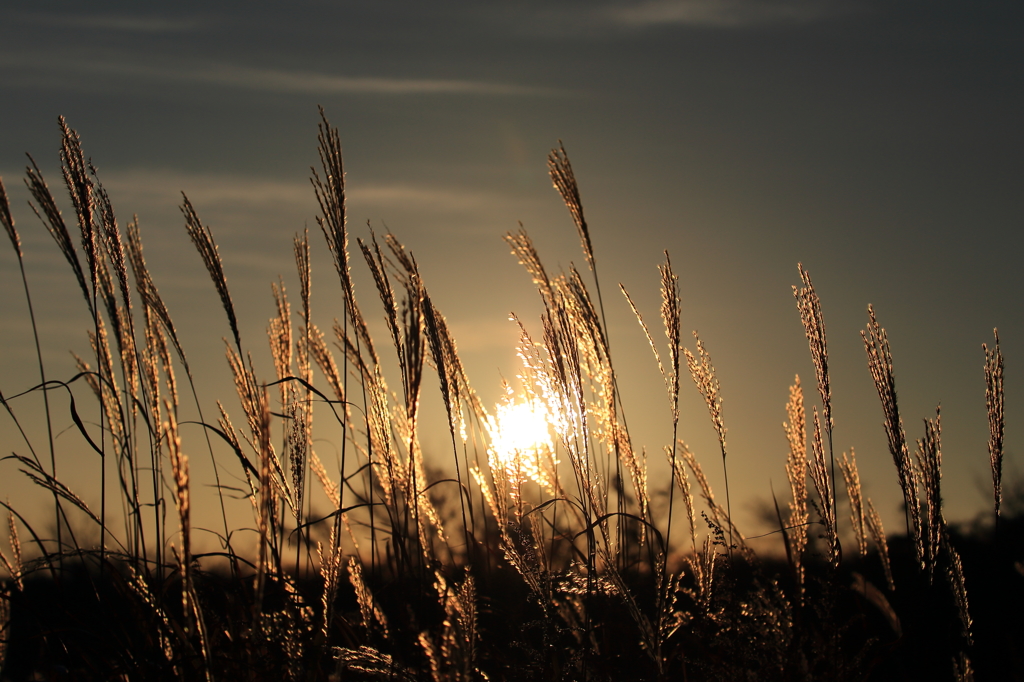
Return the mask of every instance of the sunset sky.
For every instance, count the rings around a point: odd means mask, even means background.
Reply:
[[[317,207],[308,179],[316,154],[317,104],[340,130],[348,176],[349,224],[354,237],[391,231],[414,252],[435,303],[448,318],[476,389],[491,404],[516,372],[514,312],[539,333],[539,299],[501,237],[523,222],[550,270],[585,265],[573,224],[546,174],[546,155],[561,139],[573,162],[593,240],[630,427],[657,471],[664,471],[661,449],[671,440],[671,418],[657,364],[617,285],[625,284],[654,330],[658,319],[658,264],[667,248],[681,279],[684,330],[698,329],[722,381],[734,512],[748,534],[766,532],[755,507],[788,490],[783,468],[787,447],[781,426],[789,384],[800,373],[809,405],[817,402],[810,358],[791,291],[802,261],[822,298],[830,352],[837,452],[855,447],[865,487],[892,531],[901,529],[900,496],[861,339],[870,302],[890,337],[903,420],[912,441],[942,403],[945,514],[952,521],[968,520],[991,506],[981,346],[998,326],[1007,365],[1006,482],[1024,475],[1020,453],[1023,418],[1017,368],[1024,365],[1024,236],[1024,4],[1009,1],[651,0],[644,2],[411,2],[64,3],[41,1],[0,8],[0,170],[24,244],[28,274],[52,377],[75,373],[69,349],[87,356],[88,314],[54,244],[28,207],[23,168],[31,152],[61,200],[58,115],[78,131],[123,224],[137,213],[151,266],[213,410],[214,398],[238,412],[220,338],[230,333],[209,278],[188,239],[179,207],[183,190],[218,240],[247,344],[270,378],[265,328],[274,311],[269,285],[280,275],[295,290],[292,236],[308,226],[314,249],[314,308],[323,328],[341,312],[339,287],[316,223]],[[13,251],[0,248],[0,391],[10,396],[36,383],[31,331]],[[722,476],[716,438],[702,400],[686,377],[680,430],[719,488]],[[0,461],[0,495],[31,505],[15,466]],[[354,263],[363,310],[379,322],[378,299],[360,261]],[[70,457],[59,465],[86,491],[93,489],[92,471]],[[3,455],[25,450],[8,416],[1,415]],[[35,397],[13,403],[21,418],[38,427]],[[425,446],[444,445],[444,434],[424,433]]]

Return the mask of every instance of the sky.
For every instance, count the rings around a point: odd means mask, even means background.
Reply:
[[[184,191],[219,243],[246,342],[263,367],[270,368],[264,331],[274,309],[269,286],[280,275],[295,289],[291,238],[308,227],[314,248],[314,308],[323,328],[341,311],[338,285],[316,224],[317,206],[308,178],[316,158],[317,105],[340,131],[347,171],[349,224],[354,237],[391,231],[415,254],[435,303],[448,318],[475,387],[493,405],[503,379],[516,376],[514,311],[539,335],[539,301],[501,236],[524,225],[550,270],[585,265],[573,224],[546,174],[546,154],[562,140],[578,179],[609,313],[611,341],[634,441],[647,448],[657,480],[661,448],[672,439],[669,407],[652,353],[616,284],[624,283],[649,322],[658,322],[658,265],[668,249],[681,281],[683,330],[698,329],[722,382],[734,515],[747,533],[767,532],[758,511],[786,486],[783,429],[788,386],[801,374],[809,407],[817,401],[810,358],[791,290],[803,262],[821,298],[829,344],[837,451],[855,448],[865,488],[891,531],[902,526],[901,499],[861,338],[870,302],[890,337],[901,409],[909,440],[923,437],[923,421],[942,403],[944,495],[948,520],[967,521],[991,506],[982,346],[998,326],[1007,368],[1006,480],[1022,475],[1015,367],[1023,354],[1024,238],[1024,6],[1010,1],[653,0],[638,2],[372,2],[1,3],[0,15],[0,172],[12,200],[51,377],[74,374],[70,350],[86,355],[89,319],[53,243],[30,210],[21,177],[30,152],[54,189],[60,180],[58,115],[78,131],[123,224],[137,214],[151,267],[201,379],[200,393],[238,413],[220,339],[230,334],[207,275],[187,237],[179,208]],[[0,250],[1,390],[11,396],[36,383],[31,332],[14,253]],[[722,489],[716,437],[701,398],[687,381],[684,385],[680,433]],[[0,494],[30,509],[46,507],[10,462],[0,462]],[[60,469],[92,500],[92,467],[66,434]],[[0,422],[4,455],[25,448],[6,414]],[[380,320],[369,278],[356,272],[365,311]],[[29,428],[39,428],[37,397],[14,403]],[[444,447],[444,437],[423,433],[426,447]]]

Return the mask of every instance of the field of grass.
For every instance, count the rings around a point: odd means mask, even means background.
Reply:
[[[941,413],[927,420],[924,438],[909,442],[901,420],[887,336],[871,310],[862,336],[906,510],[906,527],[888,536],[871,501],[862,494],[855,453],[833,451],[828,352],[821,303],[803,266],[793,293],[816,372],[809,386],[820,403],[807,412],[799,376],[785,405],[789,490],[774,503],[783,559],[756,555],[732,516],[721,389],[707,347],[682,335],[678,281],[668,253],[660,269],[661,321],[644,320],[626,291],[603,290],[570,158],[560,146],[549,155],[549,173],[578,231],[587,269],[549,273],[525,231],[505,236],[508,245],[532,278],[544,308],[536,337],[520,322],[521,381],[496,408],[485,406],[470,385],[445,318],[424,286],[415,258],[391,235],[350,240],[340,139],[324,117],[318,134],[320,167],[312,176],[321,235],[298,234],[293,242],[299,297],[274,286],[277,314],[267,329],[275,376],[257,376],[251,348],[244,345],[215,237],[186,197],[181,204],[186,230],[208,272],[232,332],[225,347],[239,402],[218,395],[219,414],[204,414],[187,353],[146,261],[137,221],[119,226],[97,173],[85,159],[76,133],[62,121],[61,160],[75,237],[34,161],[25,176],[33,207],[71,269],[91,318],[90,351],[74,376],[51,376],[39,353],[37,386],[1,386],[5,416],[24,437],[3,447],[26,478],[1,487],[34,483],[52,495],[53,520],[28,519],[6,502],[10,540],[0,554],[6,576],[0,588],[0,679],[445,680],[857,680],[1023,679],[1024,491],[1002,484],[1003,362],[997,334],[977,360],[986,380],[993,490],[992,516],[969,529],[946,524],[941,505]],[[650,393],[671,406],[673,442],[659,452],[634,442],[627,427],[603,317],[612,299],[633,309],[665,380]],[[92,509],[59,473],[52,425],[72,423],[76,447],[97,453],[100,507]],[[679,396],[691,381],[704,399],[720,450],[701,463],[678,434]],[[310,251],[322,236],[338,277],[333,330],[319,330],[311,314]],[[191,496],[199,485],[214,485],[220,497],[216,551],[194,551]],[[450,451],[423,453],[421,396],[440,390]],[[647,454],[664,458],[671,476],[667,512],[654,512]],[[42,393],[48,439],[37,443],[20,427],[19,405]],[[31,288],[6,191],[0,181],[0,216],[19,262],[30,312]],[[230,495],[251,501],[251,526],[230,527],[224,503]],[[353,267],[367,268],[377,288],[372,300],[356,299]],[[181,406],[199,414],[203,437],[182,439]],[[192,480],[190,459],[212,459],[213,481]],[[722,467],[726,488],[713,492],[701,467]],[[382,313],[387,337],[373,338],[368,310]],[[327,438],[338,458],[322,461],[312,445]],[[330,501],[331,513],[314,512],[313,495]],[[400,381],[387,385],[385,365]]]

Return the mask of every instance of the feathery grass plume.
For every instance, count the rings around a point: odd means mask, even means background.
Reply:
[[[956,682],[974,682],[974,671],[969,657],[964,652],[960,652],[958,656],[953,656],[953,663],[954,675]]]
[[[718,437],[722,458],[725,477],[726,497],[727,502],[726,507],[730,537],[729,542],[730,555],[734,544],[733,527],[731,511],[731,499],[729,491],[726,440],[726,429],[722,415],[722,408],[723,400],[720,394],[720,384],[715,373],[710,357],[696,331],[693,331],[699,360],[687,349],[683,349],[691,376],[698,390],[707,404],[712,422]]]
[[[590,423],[584,391],[583,369],[578,345],[568,313],[562,307],[542,316],[543,344],[549,356],[552,394],[556,404],[555,412],[565,417],[554,425],[568,455],[581,501],[589,518],[594,518],[602,516],[603,507],[595,485],[592,457]]]
[[[788,522],[784,534],[798,587],[799,601],[803,602],[805,569],[802,562],[802,555],[807,545],[808,535],[807,525],[809,518],[807,480],[808,468],[806,422],[803,391],[799,376],[795,374],[794,383],[789,389],[789,398],[786,405],[787,421],[782,424],[788,442],[789,452],[785,466],[791,493]]]
[[[109,316],[114,327],[120,355],[120,365],[126,386],[129,391],[130,407],[133,417],[137,409],[139,384],[138,355],[135,339],[135,327],[128,278],[124,244],[108,194],[99,179],[95,168],[90,162],[89,170],[94,182],[94,192],[96,207],[99,217],[99,234],[101,247],[112,273],[107,273],[107,265],[103,267],[106,277],[104,297],[107,301]],[[111,274],[117,280],[120,305],[116,303],[109,279]]]
[[[160,366],[171,404],[177,411],[179,404],[179,397],[178,386],[174,368],[164,333],[160,327],[154,324],[152,331],[155,349],[160,361]],[[186,365],[186,373],[189,369]]]
[[[397,349],[402,346],[401,332],[398,321],[399,313],[394,290],[387,272],[386,259],[381,250],[375,235],[371,229],[371,242],[373,246],[373,251],[361,239],[357,240],[361,251],[370,270],[376,287],[384,308],[386,324],[391,335],[393,344]]]
[[[548,171],[554,186],[561,196],[571,214],[579,235],[583,251],[589,267],[593,272],[595,266],[592,246],[588,228],[584,215],[578,187],[570,162],[561,141],[559,141],[559,148],[551,150],[548,156]]]
[[[825,532],[825,537],[828,547],[828,558],[834,569],[838,568],[840,560],[840,550],[838,540],[835,506],[835,496],[825,459],[821,430],[821,426],[816,407],[812,408],[814,426],[812,444],[812,456],[809,463],[811,478],[817,492],[820,505],[819,513]]]
[[[83,376],[88,386],[97,399],[101,401],[103,392],[100,382],[99,375],[87,361],[76,353],[72,352],[72,355],[75,360],[77,369]],[[91,348],[95,351],[95,335],[91,332],[87,332]]]
[[[291,319],[291,310],[284,284],[282,280],[278,283],[271,283],[272,291],[278,316],[270,319],[267,330],[268,339],[279,388],[281,403],[286,404],[290,384],[284,380],[292,375],[293,346],[292,341],[293,333]]]
[[[182,193],[183,203],[180,208],[185,218],[187,231],[209,274],[217,291],[229,322],[236,348],[241,353],[240,337],[236,315],[218,249],[209,226],[203,226],[186,194]]]
[[[217,400],[217,405],[219,413],[218,420],[218,425],[225,439],[238,456],[242,456],[242,449],[238,434],[226,410],[221,402]],[[259,475],[259,472],[255,470],[246,459],[243,465],[243,469],[249,488],[248,494],[251,500],[255,501],[256,488],[253,486],[252,473]]]
[[[460,430],[463,440],[466,440],[465,429],[465,415],[462,408],[463,404],[467,405],[478,422],[482,422],[486,416],[487,412],[477,394],[469,382],[468,375],[459,355],[457,345],[449,327],[446,319],[438,310],[432,319],[441,348],[444,361],[449,373],[448,381],[452,392],[452,400],[456,414],[460,420]]]
[[[160,357],[157,338],[161,331],[154,317],[147,312],[144,307],[143,319],[144,345],[141,352],[140,369],[143,391],[148,401],[149,414],[156,420],[151,436],[154,442],[158,442],[160,438],[161,427],[159,423],[161,406]]]
[[[21,574],[21,570],[17,563],[8,558],[0,547],[0,562],[17,585],[20,580]],[[0,661],[0,665],[2,665],[2,661]],[[19,589],[21,589],[19,584]]]
[[[329,639],[337,593],[342,562],[342,553],[337,538],[338,524],[333,524],[331,530],[326,555],[322,543],[317,542],[317,553],[319,561],[321,578],[324,584],[321,600],[322,611],[321,632],[325,640]]]
[[[331,479],[325,467],[315,451],[310,449],[310,467],[320,484],[329,501],[335,509],[340,507],[340,486]]]
[[[322,106],[320,110],[321,121],[318,125],[318,151],[324,176],[323,179],[313,167],[311,180],[322,214],[316,218],[332,256],[335,268],[339,276],[347,311],[347,318],[356,328],[357,337],[365,345],[375,364],[379,362],[372,339],[355,297],[349,261],[344,169],[341,144],[338,130],[330,126]]]
[[[669,456],[672,480],[679,478],[676,451],[678,439],[679,405],[679,376],[681,345],[681,327],[680,298],[678,277],[673,270],[667,249],[665,255],[665,264],[658,267],[661,278],[661,293],[662,301],[660,311],[668,344],[668,372],[663,366],[646,326],[624,288],[620,286],[651,343],[668,392],[673,424],[672,447]],[[675,486],[670,482],[667,526],[665,540],[666,547],[665,562],[667,562],[670,549]],[[694,522],[688,480],[684,469],[681,477],[680,486],[687,498],[686,502],[691,526],[691,541],[696,552]]]
[[[436,682],[468,682],[476,678],[478,672],[475,666],[477,633],[476,610],[476,588],[472,575],[466,575],[459,586],[451,586],[441,571],[434,571],[434,585],[440,605],[444,608],[445,616],[439,636],[440,648],[435,642],[429,631],[420,632],[419,642],[429,661],[432,679]]]
[[[819,298],[814,289],[809,273],[798,262],[798,268],[803,287],[792,287],[807,339],[815,370],[819,393],[822,403],[822,413],[825,429],[831,442],[833,423],[831,405],[831,393],[829,380],[827,347],[824,322]],[[833,486],[834,482],[834,464],[833,466]]]
[[[834,558],[837,562],[842,554],[836,525],[836,501],[834,496],[836,489],[835,461],[833,442],[833,423],[827,347],[825,329],[820,300],[815,291],[809,274],[799,262],[798,269],[803,287],[792,287],[808,343],[815,372],[819,394],[822,404],[822,414],[824,429],[828,440],[829,456],[830,490],[833,496],[827,499],[821,499],[822,504],[832,508],[826,514],[832,519],[833,529],[830,541],[834,543]]]
[[[665,378],[672,408],[674,429],[677,425],[679,417],[678,401],[679,389],[679,375],[681,340],[681,308],[678,277],[673,270],[668,251],[665,250],[665,264],[658,266],[661,277],[661,286],[662,304],[660,310],[665,329],[669,352],[669,373]]]
[[[117,301],[109,266],[105,258],[101,258],[97,265],[97,295],[107,313],[107,317],[113,331],[114,339],[122,350],[125,346],[125,326],[122,311]]]
[[[79,285],[91,314],[93,310],[93,303],[78,254],[61,213],[34,159],[29,155],[31,166],[27,166],[25,183],[36,203],[29,202],[33,211],[45,226],[72,270]]]
[[[396,347],[403,383],[403,410],[394,421],[400,440],[406,448],[406,478],[403,484],[403,494],[414,503],[406,507],[404,520],[408,523],[410,511],[418,532],[419,550],[428,561],[433,560],[433,544],[428,535],[428,528],[432,525],[443,541],[443,531],[435,509],[427,496],[420,494],[426,487],[419,437],[420,400],[424,366],[427,354],[427,341],[425,337],[424,308],[425,290],[414,258],[391,234],[385,239],[391,252],[405,272],[400,274],[400,281],[405,290],[400,327],[402,344]]]
[[[690,468],[701,489],[701,495],[708,508],[708,512],[701,511],[701,515],[713,533],[721,532],[722,538],[721,544],[725,546],[724,535],[727,527],[731,536],[730,544],[734,543],[739,550],[749,558],[753,557],[752,552],[738,528],[729,519],[727,510],[716,502],[710,484],[694,454],[688,449],[681,449],[680,452],[686,465]]]
[[[620,421],[621,406],[602,312],[600,316],[578,270],[571,265],[569,275],[556,278],[556,287],[562,294],[559,305],[567,312],[578,342],[580,355],[584,362],[591,394],[590,409],[596,424],[596,430],[605,444],[605,476],[616,484],[616,544],[623,549],[627,538],[625,534],[626,500],[622,484],[624,464],[630,474],[635,500],[640,509],[641,526],[640,543],[646,542],[646,524],[649,514],[649,502],[646,490],[646,473],[640,467],[635,455],[624,420]],[[628,551],[614,550],[623,562],[627,561]]]
[[[166,434],[176,492],[175,500],[178,511],[182,553],[178,559],[182,581],[182,606],[185,625],[184,630],[187,635],[197,637],[205,666],[204,672],[206,680],[211,680],[211,664],[204,615],[193,580],[191,541],[188,457],[181,450],[177,422],[173,410],[167,404],[168,421],[164,428]]]
[[[117,384],[113,369],[113,358],[110,347],[106,324],[101,316],[97,316],[95,323],[95,331],[88,331],[87,333],[92,351],[97,360],[97,368],[98,376],[94,378],[96,385],[95,391],[100,399],[105,411],[104,415],[115,442],[119,441],[125,424],[120,418],[120,390]]]
[[[190,631],[190,625],[193,621],[193,611],[190,596],[193,592],[190,514],[189,473],[188,458],[181,450],[181,445],[176,418],[168,403],[165,407],[168,414],[168,420],[164,428],[167,435],[167,442],[175,488],[175,501],[178,512],[180,538],[182,549],[181,563],[182,589],[182,607],[186,622],[186,631]]]
[[[289,387],[289,396],[287,406],[287,424],[284,449],[284,459],[287,463],[288,469],[291,476],[291,491],[293,499],[290,505],[297,522],[301,517],[305,480],[306,462],[310,441],[309,423],[310,419],[305,402],[298,397],[299,390],[292,383]]]
[[[959,553],[953,545],[949,538],[948,533],[943,533],[942,542],[948,558],[947,571],[947,578],[954,597],[961,626],[961,634],[969,646],[973,644],[972,628],[973,620],[970,614],[962,562]]]
[[[532,546],[527,542],[520,543],[516,540],[525,537],[522,524],[509,524],[507,508],[502,504],[498,506],[505,521],[498,520],[501,531],[500,547],[504,559],[521,577],[537,605],[548,615],[552,605],[552,580],[550,575],[546,573],[548,566],[543,561],[543,554],[539,558],[534,550],[543,548]]]
[[[92,218],[92,201],[91,182],[85,168],[85,163],[77,133],[68,127],[61,116],[58,121],[62,132],[61,158],[63,175],[78,217],[83,246],[90,271],[91,293],[85,279],[84,271],[62,215],[33,158],[28,156],[32,166],[26,169],[26,185],[46,216],[45,221],[36,206],[30,203],[33,210],[45,225],[72,269],[81,289],[97,333],[100,319],[96,304],[98,250]],[[106,521],[106,479],[104,458],[101,462],[101,518]],[[107,532],[106,524],[101,522],[100,555],[101,570],[105,570],[105,536]],[[106,421],[106,416],[101,414],[100,422]],[[100,405],[101,411],[105,408],[101,397]]]
[[[552,283],[545,270],[541,260],[529,236],[520,223],[520,229],[517,233],[507,232],[504,237],[505,242],[510,246],[520,265],[524,267],[531,276],[534,284],[540,293],[547,310],[555,306],[555,295]]]
[[[369,646],[361,646],[356,649],[337,647],[334,650],[338,662],[336,674],[340,680],[345,678],[340,674],[344,671],[360,673],[398,682],[415,682],[420,679],[413,671],[407,669],[396,663],[392,656],[381,652]]]
[[[496,496],[485,476],[478,467],[474,466],[469,470],[472,477],[481,491],[481,493],[492,515],[499,524],[499,531],[504,537],[507,521],[507,517],[503,510],[504,505],[497,504]]]
[[[925,437],[917,441],[915,456],[927,507],[927,520],[924,537],[924,556],[930,582],[933,577],[940,547],[940,541],[945,532],[945,521],[941,508],[941,421],[940,408],[937,406],[935,419],[925,419]]]
[[[323,214],[318,220],[334,260],[335,268],[341,278],[346,297],[348,297],[351,286],[347,247],[348,241],[346,219],[345,174],[340,139],[337,129],[331,127],[326,117],[324,109],[320,106],[321,121],[318,125],[318,151],[324,175],[322,180],[315,168],[311,168],[312,174],[311,181]]]
[[[710,484],[703,472],[701,467],[694,454],[689,448],[682,448],[680,453],[684,461],[693,473],[702,492],[702,496],[709,509],[712,521],[719,526],[725,525],[724,517],[726,515],[719,505],[715,501]]]
[[[264,426],[262,418],[262,413],[265,407],[266,393],[257,379],[252,366],[252,357],[248,357],[247,364],[225,339],[225,352],[232,374],[238,397],[250,429],[251,439],[255,450],[260,450],[255,444],[262,442],[264,435]]]
[[[994,329],[995,345],[991,350],[986,343],[982,345],[985,357],[986,404],[990,433],[988,445],[993,482],[995,517],[1000,517],[1002,495],[1001,484],[1003,449],[1004,419],[1003,384],[1003,357],[1000,349],[998,329]]]
[[[0,223],[2,223],[8,235],[19,261],[23,258],[21,246],[20,237],[15,227],[15,223],[12,215],[6,190],[4,186],[2,176],[0,176]]]
[[[33,460],[17,454],[10,456],[27,468],[19,470],[27,476],[36,484],[55,493],[85,513],[98,527],[102,527],[102,520],[88,506],[84,501],[65,484],[52,476]]]
[[[145,548],[144,529],[139,522],[141,505],[138,484],[141,474],[132,441],[139,407],[137,353],[134,336],[134,326],[131,322],[130,301],[125,306],[119,303],[115,292],[110,270],[111,266],[101,254],[97,266],[99,296],[104,305],[117,347],[117,353],[129,405],[127,409],[122,400],[122,393],[114,370],[115,366],[106,325],[99,314],[94,321],[95,332],[88,332],[100,375],[96,378],[100,387],[102,411],[111,437],[111,445],[116,456],[114,460],[127,512],[124,517],[126,539]],[[113,221],[113,213],[108,204],[105,210],[99,204],[96,210],[101,216],[100,223]],[[98,180],[93,192],[98,195],[101,189]],[[135,552],[131,552],[133,561],[139,558]]]
[[[362,621],[364,631],[368,636],[378,629],[385,639],[390,638],[388,619],[375,600],[371,591],[366,585],[363,578],[362,566],[356,557],[349,557],[348,564],[348,570],[349,580],[354,590]]]
[[[694,580],[695,585],[692,597],[699,613],[708,614],[712,612],[711,605],[713,597],[714,588],[716,584],[714,580],[717,555],[714,549],[714,542],[710,534],[705,537],[701,551],[687,558]]]
[[[869,322],[866,329],[861,332],[867,354],[869,370],[873,379],[883,408],[884,422],[890,452],[897,470],[898,480],[903,494],[906,507],[908,535],[913,539],[917,561],[923,568],[924,562],[924,540],[922,534],[921,513],[916,472],[907,446],[906,437],[898,407],[891,352],[884,328],[878,325],[873,307],[868,305]]]
[[[254,623],[259,623],[262,617],[262,608],[268,570],[268,565],[273,570],[273,564],[269,561],[268,552],[274,551],[274,543],[276,539],[276,525],[275,512],[278,496],[273,481],[273,468],[272,461],[276,458],[270,442],[270,429],[271,417],[265,387],[262,392],[263,399],[259,402],[259,424],[253,427],[254,442],[260,461],[258,499],[254,500],[257,515],[258,535],[258,546],[256,556],[256,593],[254,601],[252,618]]]
[[[675,476],[675,482],[681,491],[686,509],[690,532],[691,542],[691,547],[694,554],[697,552],[696,541],[697,535],[694,506],[694,501],[686,468],[682,463],[673,469]],[[687,458],[687,454],[691,460],[692,456],[686,443],[680,440],[677,442],[678,452],[684,453],[684,462]],[[667,457],[671,457],[672,453],[667,446],[665,449]]]
[[[158,321],[169,338],[184,369],[199,416],[203,420],[203,412],[189,363],[168,310],[154,282],[146,264],[137,216],[127,225],[128,256],[146,320],[152,315]],[[223,286],[222,301],[227,294],[226,310],[230,320],[234,320],[234,313],[223,277],[223,269],[209,228],[203,229],[196,215],[191,211],[192,221],[186,216],[186,226],[204,261],[213,258],[207,265],[216,286],[219,280]],[[165,336],[154,328],[149,334],[154,338],[174,410],[178,410],[179,398],[173,366],[168,352]],[[219,469],[208,432],[204,432],[211,463],[213,468],[215,485],[220,489],[221,483]],[[219,496],[219,502],[225,539],[229,536],[227,517],[223,496]],[[235,333],[236,347],[241,354],[236,324]],[[189,227],[190,221],[197,231],[195,235]],[[160,424],[159,415],[153,419],[154,424]],[[184,205],[191,209],[186,196]],[[215,275],[215,270],[221,273],[220,280]],[[159,403],[152,398],[154,405]],[[154,477],[157,469],[154,465]]]
[[[848,457],[846,452],[843,452],[840,462],[840,466],[850,503],[851,522],[860,556],[865,557],[867,550],[865,510],[860,480],[854,451],[852,446]]]
[[[62,115],[58,120],[62,133],[61,159],[63,176],[78,219],[83,250],[90,270],[94,293],[96,288],[100,254],[94,215],[93,183],[88,172],[78,133],[67,126],[65,119]]]
[[[444,662],[439,651],[427,631],[422,631],[418,637],[418,642],[427,658],[432,681],[435,682],[445,682],[446,677],[444,667]]]
[[[138,292],[146,314],[152,314],[160,323],[173,345],[180,360],[188,372],[188,365],[172,319],[166,306],[150,274],[144,255],[137,215],[127,226],[128,250],[129,259]]]
[[[302,236],[296,235],[293,243],[296,265],[300,283],[300,298],[302,302],[303,336],[301,345],[297,349],[297,361],[300,377],[308,383],[312,383],[312,376],[309,343],[309,336],[311,325],[311,271],[310,250],[308,230],[305,230]],[[307,401],[309,398],[309,392],[307,388]]]
[[[305,382],[306,386],[312,386],[313,382],[311,340],[312,332],[311,309],[311,271],[310,250],[308,230],[304,230],[302,237],[296,235],[293,242],[295,259],[300,283],[300,297],[302,304],[303,333],[297,348],[297,364],[300,378]],[[297,451],[302,455],[297,467],[293,469],[293,479],[296,491],[297,508],[301,510],[301,502],[304,495],[306,463],[311,452],[313,411],[312,392],[305,386],[298,390],[304,394],[299,414],[301,418],[300,429],[296,435],[302,440]]]
[[[610,357],[608,339],[589,292],[580,274],[574,265],[570,264],[568,275],[556,279],[558,288],[563,294],[563,304],[567,311],[571,313],[574,324],[581,333],[581,340],[585,338],[591,341],[582,348],[589,349],[593,357],[589,358],[596,369],[610,373]]]
[[[376,453],[376,458],[371,456],[370,461],[381,485],[386,506],[394,505],[399,498],[400,473],[400,464],[394,451],[391,435],[391,416],[387,388],[379,366],[375,366],[373,377],[366,387],[370,400],[368,419],[368,425],[370,444],[370,453]]]
[[[632,311],[636,317],[650,345],[653,352],[660,371],[666,383],[666,387],[671,391],[670,377],[666,371],[656,344],[646,323],[641,313],[632,299],[625,286],[620,283],[619,287],[626,299]]]
[[[102,262],[93,213],[94,204],[93,185],[88,173],[78,134],[67,126],[64,117],[59,117],[59,123],[62,133],[61,159],[63,176],[78,219],[83,250],[90,273],[91,293],[82,284],[94,322],[95,335],[91,338],[101,372],[110,365],[109,351],[102,325],[102,320],[96,305]],[[105,537],[108,531],[106,520],[106,457],[101,460],[101,500],[100,515],[101,519],[100,560],[101,570],[105,569]],[[117,413],[110,411],[110,402],[116,399],[116,392],[112,399],[106,385],[99,389],[101,414],[100,421],[111,423]],[[113,379],[112,371],[107,371],[106,377]],[[116,324],[116,315],[111,315],[112,322]],[[100,354],[101,346],[104,352],[102,358]]]
[[[346,402],[346,394],[339,370],[333,355],[328,348],[323,334],[315,324],[311,323],[310,336],[310,353],[326,379],[337,400],[342,403]]]
[[[890,591],[894,591],[895,587],[888,550],[888,546],[886,537],[880,516],[875,509],[870,499],[867,499],[866,522],[868,531],[876,545]]]
[[[454,442],[454,432],[457,425],[462,444],[463,454],[462,470],[468,474],[470,467],[468,449],[467,418],[479,425],[486,421],[488,414],[476,392],[470,384],[466,371],[459,356],[457,345],[445,318],[432,304],[433,312],[428,315],[429,334],[439,348],[439,357],[445,367],[446,381],[450,395],[449,400],[452,407],[452,412],[449,417],[453,441],[453,452],[456,461],[457,483],[467,494],[469,505],[470,538],[475,531],[475,519],[473,515],[472,499],[468,490],[468,479],[464,484],[458,462],[457,447]],[[464,517],[463,521],[464,527],[466,522]]]
[[[454,351],[454,344],[448,332],[447,324],[443,316],[433,303],[421,280],[417,277],[420,289],[421,314],[430,352],[438,377],[443,402],[445,407],[456,472],[456,481],[458,488],[459,504],[465,542],[465,551],[469,553],[471,546],[470,535],[471,529],[468,521],[461,466],[459,462],[456,435],[457,428],[461,429],[461,412],[459,396],[459,370],[452,365],[452,359],[458,356]]]
[[[24,570],[23,566],[21,546],[13,512],[9,509],[9,499],[8,502],[8,539],[12,554],[12,560],[8,560],[8,558],[0,551],[0,558],[11,576],[17,590],[21,592],[24,588],[23,579]]]
[[[163,663],[167,664],[170,671],[180,678],[184,674],[175,662],[178,657],[174,645],[181,631],[172,621],[146,582],[132,567],[128,567],[125,581],[129,589],[156,618],[156,635],[159,649],[163,656]]]
[[[706,402],[717,435],[724,460],[726,455],[726,442],[725,438],[726,430],[722,416],[722,408],[723,400],[720,394],[720,384],[716,376],[710,357],[696,331],[693,333],[696,343],[699,360],[687,349],[683,349],[691,376],[698,390]]]

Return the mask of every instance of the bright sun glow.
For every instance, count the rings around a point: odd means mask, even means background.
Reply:
[[[498,406],[499,440],[494,445],[500,459],[506,464],[512,461],[517,453],[528,453],[551,448],[551,440],[544,412],[527,403],[517,403]]]
[[[554,445],[552,441],[546,407],[542,402],[510,402],[497,405],[495,416],[489,420],[491,443],[490,451],[492,467],[504,469],[510,478],[519,479],[526,476],[545,488],[550,488],[551,477],[548,472],[553,464]]]

